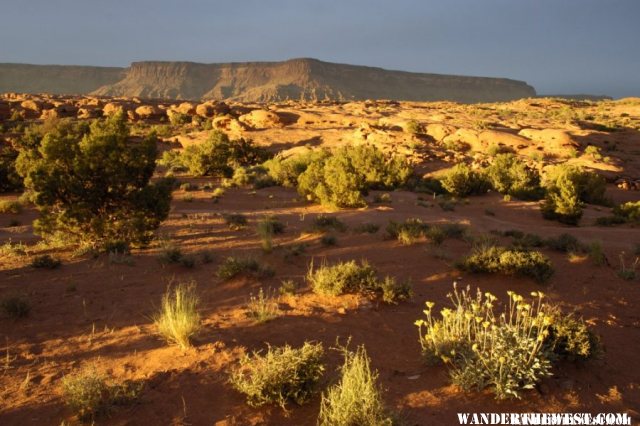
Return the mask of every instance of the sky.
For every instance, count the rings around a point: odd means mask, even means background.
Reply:
[[[539,94],[602,94],[615,97],[640,96],[640,0],[225,0],[53,0],[0,0],[0,62],[121,66],[140,60],[182,60],[198,62],[277,61],[300,57],[311,57],[326,61],[372,66],[409,71],[513,78],[533,85]]]

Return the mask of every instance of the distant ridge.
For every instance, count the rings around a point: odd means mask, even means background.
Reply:
[[[383,99],[411,101],[429,101],[448,100],[468,103],[503,101],[536,96],[534,88],[521,81],[502,78],[459,76],[386,70],[381,68],[331,63],[308,58],[301,58],[278,62],[254,62],[207,64],[188,62],[167,62],[149,61],[132,63],[129,68],[0,64],[0,92],[17,92],[36,93],[40,92],[169,99],[209,99],[251,102],[271,102],[289,100],[305,100],[309,101]]]
[[[578,94],[547,94],[545,95],[538,95],[538,97],[543,98],[556,98],[572,100],[591,101],[609,100],[613,100],[613,98],[609,96],[603,95]]]

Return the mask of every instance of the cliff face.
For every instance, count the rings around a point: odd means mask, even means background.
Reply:
[[[0,64],[0,91],[52,92],[59,93],[72,86],[75,90],[82,85],[88,89],[80,93],[92,93],[96,95],[176,99],[209,99],[251,102],[272,102],[290,99],[314,101],[325,100],[346,100],[387,99],[413,101],[427,101],[446,100],[464,102],[484,102],[503,101],[535,96],[535,89],[523,82],[509,79],[428,74],[386,70],[378,68],[322,62],[314,59],[295,59],[282,62],[257,62],[214,64],[203,64],[188,62],[136,62],[127,69],[110,68],[102,69],[109,80],[98,85],[98,70],[93,76],[83,67],[79,67],[87,72],[87,77],[78,74],[65,80],[63,70],[44,70],[39,82],[30,83],[39,90],[25,90],[3,83],[6,65]],[[17,81],[15,76],[8,82]],[[52,90],[57,83],[61,85]],[[30,77],[37,80],[37,75]]]
[[[61,94],[87,94],[105,85],[113,84],[123,78],[126,68],[108,67],[74,66],[16,64],[5,63],[0,65],[0,92],[42,93]]]

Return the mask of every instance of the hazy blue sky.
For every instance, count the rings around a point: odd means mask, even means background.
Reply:
[[[282,60],[297,57],[312,57],[328,61],[376,66],[412,71],[506,77],[524,80],[536,87],[538,93],[587,93],[620,96],[640,95],[640,0],[300,0],[103,0],[0,0],[0,62],[19,62],[45,64],[127,65],[138,60],[187,60],[199,62],[218,62],[260,60]]]

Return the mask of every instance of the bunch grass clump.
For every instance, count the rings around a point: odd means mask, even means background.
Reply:
[[[305,342],[301,348],[293,348],[288,345],[280,347],[269,347],[265,353],[255,352],[242,358],[239,367],[231,374],[230,383],[237,390],[246,395],[248,404],[252,406],[260,406],[266,404],[277,404],[286,410],[286,404],[291,402],[300,405],[306,402],[313,394],[317,384],[324,372],[324,366],[322,362],[324,351],[321,343],[315,343]]]
[[[285,225],[274,216],[268,215],[258,222],[257,228],[257,232],[261,239],[261,243],[263,251],[267,253],[272,251],[273,246],[272,240],[274,235],[284,233]]]
[[[274,294],[267,292],[265,293],[261,287],[257,296],[251,295],[247,305],[248,315],[258,323],[264,323],[280,316],[281,312],[279,308],[279,299]]]
[[[344,349],[344,363],[340,369],[340,381],[329,388],[322,395],[318,425],[323,426],[347,426],[364,425],[389,426],[394,424],[393,418],[389,414],[383,402],[381,390],[377,382],[379,374],[371,369],[370,360],[363,345],[359,346],[355,352]]]
[[[158,329],[158,333],[170,343],[177,344],[180,348],[185,349],[191,346],[190,340],[200,329],[201,325],[200,316],[198,312],[198,306],[199,300],[196,294],[195,287],[195,283],[180,283],[172,289],[167,290],[163,297],[161,307],[153,319],[154,323]]]

